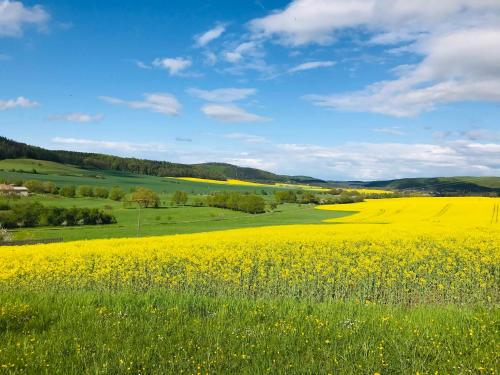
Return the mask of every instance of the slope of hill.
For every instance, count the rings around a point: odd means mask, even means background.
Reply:
[[[48,150],[40,147],[29,145],[11,140],[0,136],[0,160],[9,159],[32,159],[56,162],[75,166],[87,169],[110,170],[165,177],[191,177],[224,180],[230,178],[237,178],[245,180],[270,183],[275,182],[302,182],[306,179],[311,182],[321,183],[323,181],[309,177],[300,177],[296,180],[290,176],[283,176],[258,169],[240,167],[229,164],[220,163],[184,164],[114,156],[104,154],[54,150]]]
[[[500,177],[474,177],[465,176],[461,177],[448,177],[426,178],[410,178],[382,181],[375,181],[364,183],[364,186],[372,188],[380,188],[402,190],[411,190],[431,192],[439,194],[461,194],[463,195],[481,193],[500,193]]]

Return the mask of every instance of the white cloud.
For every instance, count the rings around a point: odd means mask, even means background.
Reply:
[[[224,56],[227,61],[233,63],[238,63],[243,59],[245,55],[249,55],[253,56],[261,53],[258,53],[258,49],[259,45],[256,41],[249,41],[248,42],[244,42],[240,44],[233,50],[225,52]]]
[[[123,152],[142,152],[146,151],[151,152],[166,152],[170,151],[170,147],[168,145],[156,143],[139,143],[115,141],[106,141],[76,138],[55,137],[51,141],[55,144],[69,146],[75,146],[79,149],[88,150],[111,150]]]
[[[288,72],[292,73],[302,71],[320,68],[323,67],[330,67],[335,65],[335,61],[311,61],[313,62],[308,62],[300,64],[288,70]]]
[[[483,144],[466,141],[454,141],[440,144],[374,143],[348,143],[334,147],[328,147],[313,145],[287,144],[278,145],[279,152],[272,154],[280,173],[294,174],[299,173],[327,178],[356,179],[370,180],[409,177],[469,175],[497,175],[500,171],[500,144]]]
[[[50,17],[47,11],[40,5],[35,5],[31,7],[25,7],[21,1],[0,0],[0,37],[15,37],[23,35],[23,26],[32,25],[42,29],[48,21]]]
[[[386,44],[415,39],[422,33],[434,32],[438,30],[455,29],[463,27],[498,24],[499,18],[500,2],[496,0],[441,0],[437,2],[433,0],[422,0],[416,1],[398,0],[294,0],[283,10],[274,12],[262,18],[255,19],[250,22],[250,27],[255,35],[263,37],[270,37],[277,36],[280,42],[289,45],[296,46],[309,43],[328,44],[334,42],[338,33],[345,30],[355,28],[362,28],[375,34],[372,41],[378,43]]]
[[[100,99],[111,104],[120,105],[124,105],[133,109],[146,109],[158,113],[175,116],[179,114],[182,106],[174,95],[167,93],[148,93],[143,95],[145,100],[141,101],[129,101],[107,96],[101,96]]]
[[[85,123],[98,122],[104,119],[104,115],[100,114],[95,114],[95,115],[77,112],[74,113],[60,114],[49,116],[49,120],[54,121],[59,121],[76,122]]]
[[[401,117],[414,116],[449,103],[468,101],[500,101],[500,0],[422,0],[416,1],[394,0],[293,0],[286,8],[249,22],[254,38],[276,38],[281,43],[292,46],[298,46],[310,43],[327,44],[335,42],[342,34],[369,36],[370,43],[387,45],[398,44],[391,52],[410,53],[423,60],[413,65],[401,65],[391,70],[397,79],[376,82],[359,91],[342,94],[306,96],[316,105],[346,111],[369,112]]]
[[[196,42],[196,44],[201,47],[205,46],[212,41],[218,38],[223,34],[225,30],[225,26],[221,24],[220,24],[200,35],[196,37],[195,36]]]
[[[401,130],[401,127],[394,126],[392,127],[377,128],[373,129],[374,132],[383,133],[396,136],[400,136],[406,134]]]
[[[137,66],[142,69],[152,69],[152,66],[148,65],[145,63],[141,61],[137,61],[139,60],[135,61],[134,61]]]
[[[252,144],[262,144],[270,142],[264,137],[250,134],[240,133],[231,133],[229,134],[224,135],[224,138],[241,141],[242,142]]]
[[[202,112],[207,116],[214,119],[225,122],[257,122],[268,121],[269,119],[265,117],[260,116],[256,114],[250,113],[243,109],[234,105],[230,104],[207,104],[202,107]]]
[[[157,68],[166,69],[172,76],[176,75],[180,75],[181,73],[192,65],[192,63],[190,59],[179,57],[176,58],[158,58],[153,61],[152,65]]]
[[[0,100],[0,111],[5,110],[12,109],[18,107],[25,108],[29,108],[34,107],[39,105],[40,104],[35,101],[33,101],[24,97],[20,96],[15,99],[5,100]]]
[[[257,90],[253,88],[225,88],[210,90],[204,90],[195,88],[191,88],[187,90],[189,94],[207,101],[214,102],[220,102],[224,103],[236,101],[245,99],[250,96],[255,94]]]
[[[362,91],[344,94],[326,95],[307,95],[307,99],[320,106],[349,111],[365,111],[401,117],[415,116],[423,112],[433,110],[436,106],[449,103],[467,101],[500,101],[500,28],[471,28],[448,33],[444,35],[425,38],[415,45],[415,50],[426,56],[422,61],[411,68],[405,67],[401,76],[394,80],[378,82],[369,86]]]

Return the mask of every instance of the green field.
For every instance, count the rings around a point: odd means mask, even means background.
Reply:
[[[251,300],[240,297],[210,297],[199,295],[169,293],[163,290],[143,292],[51,292],[40,293],[26,292],[0,293],[0,373],[11,374],[230,374],[425,374],[492,374],[496,372],[495,343],[498,338],[498,315],[483,307],[422,306],[411,308],[288,299],[263,299]]]
[[[86,185],[110,188],[118,185],[127,192],[132,188],[140,186],[149,188],[159,193],[162,207],[155,209],[142,209],[140,213],[137,206],[125,207],[123,203],[101,198],[68,198],[50,195],[32,195],[22,201],[39,201],[46,205],[62,207],[77,207],[102,208],[112,213],[117,218],[117,224],[73,227],[43,227],[16,229],[12,232],[15,240],[58,238],[68,240],[161,235],[183,233],[189,233],[260,226],[292,224],[315,224],[327,219],[348,215],[350,213],[315,210],[313,205],[303,206],[292,204],[280,205],[277,210],[257,215],[210,207],[185,206],[173,207],[169,205],[171,194],[177,190],[183,190],[190,194],[192,200],[193,195],[202,195],[217,191],[237,191],[261,194],[268,201],[272,200],[274,191],[284,189],[277,187],[228,185],[186,181],[178,179],[139,175],[110,171],[90,171],[51,162],[24,159],[0,161],[0,180],[5,179],[10,181],[34,179],[44,181],[53,181],[57,186],[72,185],[78,186]],[[31,172],[34,167],[38,173]],[[140,231],[138,228],[140,214]],[[19,172],[11,172],[12,168]]]
[[[314,224],[326,219],[348,215],[350,213],[318,210],[311,205],[303,206],[292,204],[284,204],[274,211],[256,215],[210,207],[196,207],[184,206],[141,209],[140,215],[140,236],[149,236],[198,232],[273,225],[296,224]],[[107,206],[112,207],[111,211],[117,220],[117,224],[67,227],[46,227],[26,228],[13,230],[14,238],[18,240],[25,239],[58,238],[69,240],[123,237],[133,237],[138,235],[139,210],[135,208],[124,208],[123,204],[106,199],[88,198],[66,198],[44,197],[43,204],[65,207],[78,206],[76,207],[103,208]],[[33,200],[39,200],[39,197],[29,197]]]

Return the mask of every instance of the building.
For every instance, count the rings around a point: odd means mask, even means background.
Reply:
[[[29,194],[29,189],[23,186],[17,186],[6,184],[0,184],[0,194],[3,195],[11,195],[24,196],[28,196]]]

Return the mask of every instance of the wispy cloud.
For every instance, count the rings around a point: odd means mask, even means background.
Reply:
[[[45,27],[50,18],[50,16],[43,6],[39,5],[35,5],[31,7],[24,5],[21,1],[0,0],[0,37],[17,37],[22,35],[24,27],[30,25],[42,29]]]
[[[224,134],[224,138],[241,141],[242,142],[252,144],[264,144],[270,142],[264,137],[250,134],[240,133],[230,133],[225,135]]]
[[[257,90],[253,88],[225,88],[210,90],[204,90],[196,88],[191,88],[186,91],[191,95],[210,102],[231,102],[245,99],[250,96],[255,94]]]
[[[35,107],[39,105],[39,103],[35,101],[33,101],[24,97],[20,96],[15,99],[5,100],[0,100],[0,111],[5,110],[11,109],[19,107],[20,108],[28,108]]]
[[[123,105],[133,109],[146,109],[158,113],[175,116],[180,114],[182,106],[174,95],[167,93],[148,93],[143,95],[145,100],[141,101],[129,101],[113,97],[103,96],[98,98],[110,104]]]
[[[170,75],[174,76],[176,75],[180,75],[188,68],[192,65],[192,61],[190,59],[179,57],[174,58],[158,58],[153,61],[152,65],[157,68],[164,69],[168,71]]]
[[[84,150],[109,150],[125,152],[169,152],[171,148],[167,145],[158,143],[139,143],[115,141],[97,140],[77,138],[56,137],[51,140],[53,144],[69,146],[76,146]]]
[[[391,127],[389,127],[377,128],[373,129],[373,131],[379,133],[383,133],[395,136],[401,136],[405,134],[401,129],[401,127],[395,126]]]
[[[218,25],[202,34],[195,37],[196,44],[201,47],[205,46],[214,40],[219,38],[225,31],[226,28],[224,24],[218,24]]]
[[[244,109],[240,107],[236,106],[232,104],[207,104],[202,107],[202,112],[207,116],[214,119],[225,122],[237,123],[242,122],[261,122],[270,120],[270,119],[259,115],[248,112]]]
[[[175,141],[180,142],[192,142],[192,139],[191,138],[181,137],[177,137],[176,136]]]
[[[76,113],[58,114],[49,116],[49,121],[58,121],[77,122],[84,123],[99,122],[104,119],[104,115],[100,114],[93,114],[95,115],[79,112],[74,112]]]
[[[312,61],[310,62],[306,62],[298,65],[288,70],[289,73],[291,73],[308,70],[326,67],[331,67],[337,64],[333,61]]]

